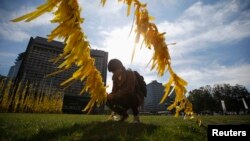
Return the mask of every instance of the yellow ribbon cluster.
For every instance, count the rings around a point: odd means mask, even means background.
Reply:
[[[57,63],[60,59],[64,59],[63,63],[59,65],[59,71],[52,74],[55,74],[61,72],[70,68],[74,64],[79,67],[68,80],[64,81],[61,85],[63,85],[76,80],[80,80],[86,82],[81,92],[88,91],[91,95],[91,99],[85,109],[90,111],[95,104],[100,104],[106,101],[107,94],[106,93],[106,89],[102,81],[102,78],[99,72],[94,65],[94,59],[91,58],[90,53],[90,46],[83,31],[82,30],[80,24],[84,22],[80,15],[80,9],[77,0],[47,0],[47,2],[39,7],[33,12],[32,12],[13,20],[15,22],[24,20],[28,22],[45,13],[46,12],[50,12],[56,7],[55,18],[50,22],[55,23],[59,23],[59,25],[53,30],[49,36],[49,40],[52,40],[57,37],[59,38],[63,38],[66,45],[62,54],[61,54],[53,61]],[[170,86],[174,86],[176,97],[174,103],[167,108],[170,110],[174,108],[176,109],[176,117],[182,109],[188,115],[193,116],[192,105],[185,96],[187,82],[179,77],[173,70],[171,66],[171,60],[168,49],[168,44],[166,44],[164,34],[159,32],[156,25],[150,21],[154,18],[149,15],[145,4],[143,4],[138,0],[117,0],[122,1],[128,5],[127,11],[127,15],[130,15],[131,4],[135,6],[135,12],[136,38],[135,42],[138,43],[141,36],[145,39],[143,41],[148,49],[153,48],[154,52],[153,56],[151,60],[152,64],[151,70],[155,69],[161,77],[168,71],[170,74],[170,79],[165,85],[165,92],[160,102],[160,103],[164,103],[169,94]],[[101,0],[101,4],[104,6],[107,0]]]
[[[48,37],[49,41],[53,40],[55,37],[64,39],[65,46],[62,54],[60,54],[57,58],[53,60],[55,63],[62,59],[65,59],[58,67],[59,71],[49,75],[53,75],[64,71],[75,65],[79,68],[74,72],[70,78],[60,84],[65,85],[71,82],[78,80],[84,82],[84,86],[81,93],[88,91],[91,95],[91,99],[88,104],[83,111],[91,111],[92,107],[96,104],[101,104],[106,102],[106,96],[107,98],[106,90],[106,86],[105,88],[100,72],[96,68],[94,64],[94,59],[90,55],[90,45],[86,38],[86,36],[82,30],[80,25],[84,20],[80,16],[80,9],[77,0],[47,0],[47,2],[39,7],[34,11],[25,15],[20,17],[13,20],[12,21],[16,22],[24,20],[28,22],[47,12],[51,12],[52,10],[56,8],[56,10],[54,13],[54,18],[50,21],[53,23],[57,23],[59,24],[51,33]]]

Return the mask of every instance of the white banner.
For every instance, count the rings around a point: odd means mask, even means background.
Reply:
[[[226,108],[224,100],[221,100],[221,103],[224,114],[226,112]]]
[[[247,103],[246,103],[244,98],[242,98],[243,103],[246,110],[248,110],[248,108]]]

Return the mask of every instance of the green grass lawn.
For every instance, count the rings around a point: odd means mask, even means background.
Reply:
[[[201,116],[203,126],[199,127],[194,120],[183,120],[183,117],[176,118],[172,116],[141,116],[142,123],[132,123],[132,116],[125,122],[121,122],[107,121],[108,115],[83,115],[61,114],[34,114],[4,113],[0,113],[0,141],[23,140],[66,140],[64,141],[73,140],[81,140],[85,141],[98,140],[104,140],[115,141],[119,140],[124,141],[145,141],[177,141],[181,140],[186,141],[193,140],[202,141],[207,140],[207,124],[250,124],[250,115],[238,116]]]

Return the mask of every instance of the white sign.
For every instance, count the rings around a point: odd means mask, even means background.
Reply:
[[[224,114],[226,112],[226,108],[224,100],[221,100],[221,103]]]
[[[246,103],[244,98],[242,98],[243,103],[246,110],[248,110],[248,107]]]

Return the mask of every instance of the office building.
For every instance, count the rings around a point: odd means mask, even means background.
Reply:
[[[175,97],[175,93],[174,91],[168,96],[166,100],[163,104],[159,104],[164,94],[164,91],[165,87],[160,83],[155,80],[148,84],[147,85],[147,97],[145,98],[144,105],[141,111],[144,112],[159,113],[157,112],[163,111],[167,111],[167,107],[173,103]],[[172,86],[170,89],[172,90]]]
[[[81,96],[78,95],[83,87],[83,83],[79,81],[75,82],[64,90],[60,83],[61,83],[71,77],[73,72],[78,68],[75,65],[68,70],[53,76],[49,77],[44,77],[47,75],[56,71],[59,63],[55,64],[49,61],[49,60],[53,59],[63,52],[64,44],[58,41],[54,41],[48,42],[46,38],[38,37],[35,38],[31,37],[26,50],[21,57],[19,55],[18,63],[14,66],[10,72],[10,75],[13,74],[13,68],[15,69],[16,75],[12,75],[15,77],[15,81],[18,82],[22,81],[25,82],[27,81],[33,84],[41,84],[44,86],[52,86],[64,91],[64,101],[63,110],[69,112],[73,110],[79,111],[82,110],[84,103],[82,106],[81,104],[84,100],[87,101],[90,99],[88,94]],[[98,50],[91,50],[91,55],[95,60],[95,64],[96,68],[100,71],[104,82],[106,84],[107,71],[107,67],[108,53],[104,51]]]
[[[160,83],[155,80],[151,82],[152,83],[147,84],[147,97],[145,98],[143,111],[152,112],[156,112],[166,110],[166,108],[164,104],[159,104],[160,101],[164,93],[164,88],[162,84],[163,83]]]

